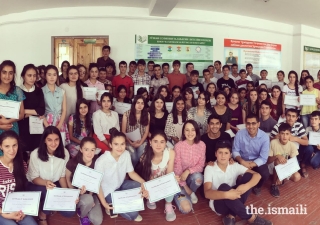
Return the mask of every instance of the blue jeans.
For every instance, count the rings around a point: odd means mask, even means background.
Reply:
[[[33,218],[34,217],[26,215],[22,221],[16,222],[14,220],[8,219],[3,218],[1,214],[0,217],[0,224],[3,225],[37,225],[37,224]]]
[[[298,159],[302,164],[307,165],[310,163],[311,158],[312,154],[314,151],[314,149],[312,145],[308,145],[306,146],[300,145],[299,150],[298,148],[299,156],[298,154]]]
[[[135,181],[129,180],[124,180],[124,181],[120,187],[116,190],[114,191],[127,190],[136,188],[141,187],[141,184]],[[131,221],[135,219],[136,219],[139,214],[139,212],[130,212],[126,213],[122,213],[119,215],[126,219]],[[105,197],[106,202],[109,204],[113,203],[112,202],[111,193]]]
[[[305,129],[309,126],[310,126],[310,114],[306,114],[308,115],[301,115],[301,120],[303,125]]]
[[[315,155],[312,157],[310,163],[313,168],[316,169],[320,167],[320,150],[318,150],[316,146],[313,146]]]
[[[30,182],[28,182],[27,189],[29,191],[39,191],[41,192],[40,203],[39,210],[43,212],[44,214],[48,215],[52,212],[51,211],[43,210],[43,206],[45,199],[47,191],[46,187],[44,186],[36,185]],[[75,211],[59,211],[60,214],[65,217],[73,217],[75,213]],[[57,187],[61,187],[58,181],[54,183],[56,186]]]
[[[144,153],[147,142],[145,142],[137,148],[132,147],[131,145],[127,144],[129,153],[130,153],[131,159],[133,166],[134,168],[137,165],[139,161],[142,154]]]

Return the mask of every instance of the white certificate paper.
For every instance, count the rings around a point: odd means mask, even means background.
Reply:
[[[4,116],[5,118],[18,119],[19,119],[20,105],[21,103],[16,101],[6,100],[0,99],[0,115]]]
[[[72,181],[72,185],[79,188],[82,188],[82,186],[85,186],[87,191],[93,192],[98,194],[99,192],[101,182],[103,175],[104,174],[96,170],[90,168],[81,164],[78,164],[74,173]]]
[[[259,80],[259,85],[264,84],[268,87],[266,88],[271,88],[272,86],[272,81],[270,80]]]
[[[316,104],[316,97],[315,95],[301,94],[300,97],[300,105],[311,106],[317,105]]]
[[[3,203],[2,208],[2,212],[5,213],[17,212],[21,210],[24,214],[32,216],[38,216],[39,207],[41,192],[16,192],[8,193]]]
[[[197,99],[198,98],[198,94],[195,92],[199,91],[199,87],[189,87],[193,90],[194,98]]]
[[[146,88],[149,94],[149,85],[134,85],[134,95],[137,95],[137,90],[142,87],[142,88]]]
[[[101,97],[104,93],[109,93],[109,90],[97,90],[98,94],[98,96],[97,100],[100,101]]]
[[[97,88],[95,87],[85,87],[81,88],[83,89],[83,97],[87,100],[95,101],[96,99]]]
[[[177,193],[181,192],[179,185],[176,180],[174,172],[172,172],[168,174],[144,183],[145,189],[148,190],[149,194],[149,200],[151,203],[156,202],[169,196],[171,196]]]
[[[240,124],[236,125],[237,128],[241,130],[242,129],[246,129],[246,125],[244,124]]]
[[[309,133],[309,145],[319,145],[320,143],[320,133],[311,131]]]
[[[300,169],[300,167],[296,157],[295,157],[288,159],[286,164],[280,164],[276,166],[275,165],[275,169],[277,173],[279,180],[281,181],[289,177]]]
[[[231,129],[224,131],[229,134],[231,138],[235,137],[235,135]]]
[[[246,84],[241,84],[243,85],[239,85],[238,88],[238,89],[241,88],[245,88],[246,90]]]
[[[284,84],[284,82],[272,82],[272,87],[276,85],[280,87],[282,91]]]
[[[300,104],[298,100],[299,96],[295,96],[285,95],[285,97],[284,104],[289,105],[296,106],[300,106]]]
[[[43,119],[41,119],[38,117],[34,116],[30,116],[29,119],[29,130],[30,134],[43,134],[44,130],[43,121]]]
[[[131,104],[119,102],[114,102],[115,111],[119,114],[123,115],[125,112],[131,109]]]
[[[132,132],[126,133],[126,136],[132,141],[136,141],[141,140],[141,134],[139,129],[138,128]]]
[[[47,190],[47,192],[43,208],[43,210],[58,211],[75,211],[76,209],[76,203],[75,203],[79,196],[80,190],[80,189],[59,188],[54,188],[50,190]]]
[[[144,209],[144,204],[143,199],[140,192],[141,192],[141,188],[137,188],[133,189],[126,190],[120,191],[118,191],[111,193],[112,201],[113,212],[117,214],[130,212],[143,211]]]
[[[173,102],[165,102],[166,108],[169,114],[170,112],[171,114],[173,106]]]

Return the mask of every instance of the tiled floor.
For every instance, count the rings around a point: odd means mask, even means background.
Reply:
[[[320,170],[315,170],[309,169],[309,179],[302,178],[298,183],[294,183],[287,181],[284,186],[280,186],[280,198],[274,198],[269,193],[269,189],[270,181],[265,184],[260,197],[251,194],[247,202],[247,205],[253,204],[256,207],[262,207],[266,210],[269,204],[272,207],[296,207],[297,204],[301,204],[306,205],[307,214],[299,215],[264,215],[265,218],[272,220],[274,225],[313,225],[320,224]],[[221,218],[209,209],[207,200],[202,197],[198,192],[199,201],[195,206],[194,204],[195,213],[190,213],[186,215],[183,215],[176,209],[177,217],[176,221],[169,223],[171,224],[180,225],[222,225]],[[103,225],[124,225],[137,224],[146,225],[153,224],[151,225],[169,224],[165,219],[164,210],[164,201],[157,203],[157,210],[151,210],[147,209],[140,213],[144,220],[140,223],[127,221],[120,217],[111,220],[107,215],[104,215]],[[74,216],[73,218],[69,219],[64,218],[57,213],[49,218],[49,225],[74,225],[79,224],[78,217]]]

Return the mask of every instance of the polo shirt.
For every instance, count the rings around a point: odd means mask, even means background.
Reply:
[[[242,175],[249,169],[245,167],[244,166],[237,163],[229,164],[227,167],[225,172],[221,170],[216,161],[213,166],[206,166],[204,173],[204,183],[208,183],[206,182],[212,183],[212,185],[211,189],[214,190],[218,190],[219,186],[224,183],[227,184],[232,187],[236,185],[236,181],[239,175]],[[209,205],[212,210],[216,212],[214,206],[214,200],[210,200]]]
[[[175,86],[179,86],[182,90],[184,84],[188,83],[187,82],[187,80],[185,74],[181,74],[181,73],[178,74],[174,73],[170,73],[172,74],[168,74],[167,77],[169,81],[169,91],[172,92],[172,88]]]
[[[129,88],[134,86],[133,81],[131,77],[127,75],[123,77],[120,76],[120,74],[115,76],[112,82],[112,85],[115,89],[115,93],[114,93],[117,97],[118,95],[117,90],[118,86],[123,85],[127,88],[127,92],[126,96],[129,97],[130,90],[131,89]]]

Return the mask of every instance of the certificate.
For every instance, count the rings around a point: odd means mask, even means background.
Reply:
[[[136,188],[134,189],[125,190],[121,191],[118,191],[111,193],[112,201],[113,212],[117,214],[119,213],[123,213],[140,211],[144,210],[144,204],[143,199],[140,192],[141,192],[141,188]]]
[[[166,108],[169,114],[170,112],[171,114],[173,106],[173,102],[165,102]]]
[[[235,137],[235,135],[231,129],[224,131],[229,134],[231,138]]]
[[[268,89],[272,87],[272,81],[270,80],[259,80],[259,85],[264,84],[266,85]]]
[[[199,91],[199,87],[189,87],[192,89],[194,96],[195,100],[196,99],[198,98],[198,94],[195,92]]]
[[[128,138],[132,141],[136,141],[141,140],[141,134],[139,128],[137,128],[137,129],[131,132],[127,133],[126,134],[127,138]]]
[[[295,157],[288,159],[286,164],[280,164],[276,166],[275,167],[276,172],[280,181],[281,181],[289,177],[300,169],[300,167],[296,157]]]
[[[4,116],[5,118],[18,119],[19,119],[20,105],[21,103],[16,101],[6,100],[0,99],[0,115]]]
[[[143,88],[147,89],[148,93],[149,91],[149,85],[134,85],[134,95],[137,95],[137,91],[139,88]]]
[[[30,134],[42,134],[44,132],[43,119],[41,119],[38,117],[34,116],[30,116],[29,119],[29,130]]]
[[[174,172],[172,172],[168,174],[144,183],[145,189],[148,190],[149,194],[149,199],[150,203],[156,202],[169,196],[171,196],[177,193],[181,192],[181,190],[176,180]]]
[[[47,190],[47,192],[43,208],[43,210],[58,211],[75,211],[76,209],[76,200],[78,199],[80,191],[79,189],[59,188],[54,188],[50,190]]]
[[[309,133],[309,145],[319,145],[320,143],[320,133],[311,131]]]
[[[237,128],[241,130],[242,129],[246,129],[246,125],[244,124],[240,124],[236,125]]]
[[[81,88],[83,89],[83,97],[87,100],[95,101],[96,99],[97,88],[95,87],[85,87]]]
[[[119,102],[114,102],[115,111],[119,114],[123,115],[125,112],[131,109],[131,104]]]
[[[311,106],[315,106],[316,104],[316,97],[315,95],[301,94],[300,97],[300,105]]]
[[[286,122],[286,117],[282,118],[281,115],[278,120],[278,123],[285,122]]]
[[[41,192],[11,192],[13,193],[8,193],[3,203],[2,208],[2,212],[5,213],[17,212],[21,210],[24,214],[32,216],[38,216],[39,207]]]
[[[103,175],[104,174],[81,164],[78,164],[74,173],[72,181],[72,185],[79,188],[82,188],[82,186],[85,186],[87,191],[93,192],[98,194],[100,189],[100,185]]]
[[[98,92],[98,96],[97,100],[100,101],[101,97],[104,93],[109,93],[109,90],[97,90]]]
[[[282,91],[284,84],[284,82],[272,82],[272,87],[277,85],[278,86],[281,88]]]
[[[285,95],[285,97],[284,104],[289,105],[296,106],[300,106],[300,104],[298,100],[299,96],[295,96]]]

